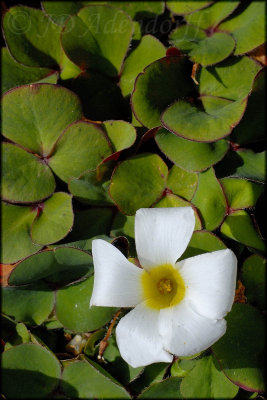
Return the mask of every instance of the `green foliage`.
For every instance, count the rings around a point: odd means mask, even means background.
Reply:
[[[263,362],[266,270],[264,212],[265,207],[264,186],[266,172],[264,139],[265,87],[266,77],[263,58],[264,34],[264,3],[260,1],[168,1],[76,1],[45,1],[39,6],[29,2],[18,3],[5,10],[2,24],[5,45],[2,49],[2,226],[1,276],[4,287],[2,291],[2,393],[5,398],[239,398],[253,398],[264,391]],[[235,304],[227,317],[226,334],[206,352],[186,358],[174,359],[172,364],[157,363],[133,369],[120,355],[113,328],[102,358],[97,355],[117,308],[89,306],[94,280],[92,241],[98,237],[114,243],[133,263],[137,263],[134,235],[135,212],[142,207],[180,207],[191,206],[195,214],[195,230],[181,259],[231,247],[238,259],[238,278],[244,287],[243,304]],[[76,339],[81,345],[75,355],[69,343]]]
[[[91,276],[84,280],[73,284],[60,289],[56,292],[56,301],[55,308],[56,316],[63,326],[70,330],[77,332],[84,332],[93,331],[99,328],[108,322],[112,317],[116,310],[115,308],[107,307],[97,307],[93,306],[89,308],[90,299],[93,287],[93,277]]]
[[[110,195],[121,211],[127,215],[133,215],[139,208],[151,206],[161,195],[164,191],[167,174],[167,167],[160,157],[154,154],[145,154],[136,156],[120,164],[114,172],[111,180],[110,189]]]
[[[61,371],[59,362],[55,356],[52,353],[41,346],[28,343],[16,346],[4,352],[2,360],[3,375],[2,376],[2,387],[4,395],[11,398],[45,398],[55,387],[59,382]],[[36,360],[39,360],[38,364],[36,364]]]
[[[232,312],[228,314],[227,318],[228,327],[225,335],[216,343],[212,347],[216,357],[218,359],[225,374],[232,382],[239,386],[251,391],[264,391],[264,377],[261,369],[264,358],[263,355],[265,337],[264,330],[264,319],[260,311],[249,305],[245,304],[234,304]],[[255,326],[257,326],[257,340],[255,340]],[[233,352],[235,356],[233,358]]]

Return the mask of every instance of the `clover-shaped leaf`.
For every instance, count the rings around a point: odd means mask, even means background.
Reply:
[[[114,76],[118,75],[132,37],[133,25],[129,16],[120,9],[108,5],[91,5],[81,9],[76,15],[70,17],[66,22],[62,32],[62,43],[64,50],[69,58],[77,65],[83,69],[92,69],[102,73],[107,76]]]
[[[208,96],[214,96],[230,100],[236,100],[245,98],[251,92],[254,80],[256,76],[262,67],[252,59],[246,56],[241,57],[231,57],[217,65],[204,68],[201,68],[199,75],[199,91],[201,95]],[[243,79],[239,79],[241,75]]]
[[[138,398],[139,399],[151,399],[155,398],[168,399],[181,399],[182,397],[180,390],[181,379],[180,379],[176,377],[170,377],[166,379],[165,379],[160,382],[154,383],[143,391]]]
[[[258,184],[244,179],[234,178],[224,178],[220,180],[227,199],[229,207],[232,209],[240,209],[247,208],[255,206],[257,201],[259,197],[263,192],[263,185]]]
[[[40,252],[27,258],[16,265],[9,277],[8,284],[14,286],[30,284],[45,278],[46,279],[56,281],[56,276],[58,282],[65,282],[77,279],[88,273],[92,272],[92,257],[87,252],[71,247],[58,247]],[[37,264],[39,268],[35,268]]]
[[[42,1],[42,8],[47,15],[58,25],[63,26],[65,22],[69,17],[71,15],[73,15],[77,13],[84,5],[83,3],[88,3],[90,2],[70,1],[52,1],[54,2],[48,1]]]
[[[58,72],[48,68],[28,67],[21,64],[15,61],[9,53],[8,48],[2,48],[2,93],[4,93],[10,89],[22,85],[36,82],[57,83],[58,77]]]
[[[215,32],[212,34],[207,35],[205,31],[201,28],[189,25],[182,25],[170,34],[170,42],[190,58],[194,63],[198,63],[204,66],[215,64],[227,58],[233,51],[235,47],[235,41],[229,34],[222,32]]]
[[[212,1],[189,1],[171,0],[167,0],[166,4],[169,10],[173,13],[179,15],[184,15],[192,13],[198,10],[206,7],[213,3]]]
[[[209,230],[213,230],[219,226],[225,216],[226,212],[226,200],[220,184],[215,175],[214,171],[211,167],[210,169],[206,171],[199,174],[199,181],[197,189],[193,198],[192,202],[199,210],[204,222],[204,227]]]
[[[66,127],[73,122],[79,120],[82,116],[81,105],[79,100],[75,94],[60,86],[48,84],[32,84],[13,89],[4,95],[3,100],[3,122],[2,127],[4,136],[27,149],[44,157],[49,155],[52,150],[55,143]]]
[[[47,319],[53,308],[54,304],[54,294],[44,282],[32,285],[27,285],[20,287],[7,287],[3,288],[2,297],[3,312],[8,315],[14,317],[16,321],[22,321],[29,324],[35,325],[39,325],[46,319]]]
[[[155,138],[156,142],[163,153],[177,166],[189,172],[202,171],[217,163],[224,157],[228,150],[229,146],[226,140],[223,139],[213,143],[198,142],[184,139],[163,128],[162,128],[157,131]]]
[[[239,6],[240,1],[217,1],[205,8],[185,16],[185,20],[186,20],[188,24],[196,26],[203,29],[212,31],[215,27],[215,31],[219,23],[231,14],[232,14],[234,10]]]
[[[190,201],[194,195],[197,185],[198,181],[198,177],[197,173],[187,171],[175,165],[169,171],[167,183],[168,188],[175,194]]]
[[[224,374],[219,367],[217,362],[212,356],[208,356],[196,361],[196,363],[192,370],[186,375],[181,384],[180,390],[184,398],[193,398],[197,396],[200,398],[214,399],[215,398],[234,398],[239,390],[238,386],[234,385]]]
[[[245,9],[241,9],[234,14],[220,25],[220,29],[226,32],[230,32],[236,41],[235,55],[240,55],[248,52],[252,50],[260,45],[265,42],[265,7],[263,2],[259,1],[255,1],[248,4]]]
[[[266,251],[266,246],[264,241],[260,238],[259,234],[256,230],[253,222],[251,218],[247,212],[243,210],[235,211],[229,215],[227,217],[220,228],[222,233],[226,236],[232,239],[262,252]]]
[[[10,143],[3,143],[2,148],[3,154],[2,197],[5,201],[20,203],[31,203],[43,200],[51,195],[55,189],[55,179],[50,169],[41,158],[25,151],[21,148]]]
[[[103,131],[95,124],[84,121],[80,121],[69,126],[64,132],[57,142],[53,153],[48,162],[53,171],[64,181],[67,182],[73,177],[77,177],[87,170],[95,169],[103,160],[111,154],[111,149]]]
[[[57,318],[62,324],[65,327],[70,330],[78,332],[84,332],[93,331],[103,326],[111,319],[113,314],[116,312],[116,308],[108,307],[89,307],[90,298],[92,293],[94,277],[91,276],[80,282],[58,289],[56,296],[56,301],[55,310]]]
[[[13,205],[2,202],[2,254],[1,261],[6,264],[16,262],[23,258],[27,257],[29,255],[37,252],[42,246],[39,245],[32,242],[30,235],[30,228],[38,210],[32,207],[30,207]]]
[[[157,154],[141,154],[123,162],[117,167],[112,176],[109,192],[113,200],[121,211],[127,215],[133,215],[138,208],[151,206],[161,195],[164,191],[167,174],[167,166]]]
[[[60,240],[66,236],[70,230],[73,224],[72,198],[69,194],[61,192],[57,192],[50,198],[44,203],[40,206],[40,210],[33,222],[31,230],[31,234],[32,240],[36,243],[40,244],[45,245],[56,242]]]
[[[201,96],[202,108],[192,105],[189,101],[179,100],[167,108],[162,115],[161,119],[164,126],[169,130],[186,139],[204,142],[212,142],[222,138],[230,134],[233,128],[238,124],[244,113],[246,106],[246,98],[236,101],[232,101],[207,95],[209,96]]]
[[[258,310],[251,306],[246,304],[234,304],[231,312],[226,316],[227,324],[227,330],[225,335],[216,343],[212,347],[216,357],[220,362],[224,373],[235,384],[249,391],[264,391],[264,381],[261,369],[263,360],[262,355],[264,344],[264,319],[262,314]],[[255,340],[255,326],[257,326],[257,340]]]
[[[3,27],[6,43],[11,53],[16,60],[27,66],[32,66],[53,67],[61,62],[61,56],[62,52],[59,40],[59,37],[61,28],[55,24],[40,10],[24,6],[16,6],[9,9],[4,16]]]
[[[107,398],[130,399],[129,393],[112,377],[100,366],[96,363],[88,359],[83,359],[85,360],[72,362],[64,368],[61,386],[64,392],[68,397],[93,398]]]
[[[26,343],[18,346],[15,346],[3,353],[2,363],[3,373],[3,385],[2,389],[5,396],[11,398],[44,398],[48,396],[58,384],[61,373],[61,369],[59,361],[52,353],[52,352],[39,345],[30,343]]]
[[[192,79],[190,77],[191,72],[190,63],[186,58],[177,56],[169,56],[154,62],[145,68],[143,73],[139,74],[136,80],[134,90],[131,98],[132,108],[136,118],[145,126],[149,128],[153,128],[160,125],[160,115],[170,103],[177,99],[186,97],[192,94],[194,90]]]
[[[129,95],[132,91],[134,87],[134,83],[137,76],[147,65],[165,56],[165,48],[160,41],[157,40],[154,36],[148,35],[144,35],[136,49],[133,50],[131,54],[127,57],[123,67],[120,79],[120,87],[124,96]]]
[[[115,1],[113,2],[114,6],[120,8],[126,12],[131,18],[135,20],[139,20],[145,18],[152,18],[163,13],[164,11],[164,6],[165,6],[163,1],[157,1],[159,0],[155,1],[130,2],[120,1]]]
[[[106,163],[105,163],[98,166],[96,170],[92,171],[88,171],[84,173],[78,178],[72,178],[69,182],[69,190],[75,197],[77,199],[83,203],[87,204],[96,205],[109,205],[113,204],[113,203],[108,194],[108,188],[112,171],[107,167]]]

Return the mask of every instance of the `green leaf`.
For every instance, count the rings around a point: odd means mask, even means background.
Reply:
[[[55,23],[58,25],[63,26],[68,17],[75,14],[83,7],[83,3],[87,3],[89,2],[71,1],[42,1],[41,4],[44,11],[46,15],[48,15],[53,21]]]
[[[2,290],[2,309],[4,313],[15,318],[16,321],[28,323],[32,325],[38,325],[42,324],[52,311],[54,304],[54,295],[47,285],[43,283],[37,284],[18,287],[4,287]]]
[[[120,382],[120,383],[124,385],[132,381],[139,376],[140,372],[145,368],[139,367],[134,368],[129,365],[121,356],[119,350],[117,346],[115,334],[113,336],[109,338],[109,342],[104,354],[104,358],[107,362],[103,367],[107,370],[109,374]],[[97,347],[99,348],[99,344]]]
[[[195,225],[194,230],[200,230],[202,227],[201,221],[197,211],[193,205],[189,202],[176,195],[167,193],[164,197],[157,202],[153,207],[186,207],[190,206],[193,208],[195,215]]]
[[[146,1],[138,2],[140,1],[135,2],[135,1],[131,2],[119,1],[115,1],[111,3],[116,7],[120,8],[126,12],[132,19],[139,20],[148,18],[152,18],[164,12],[165,5],[163,1]]]
[[[202,102],[203,108],[197,107],[186,101],[180,100],[176,102],[165,110],[161,116],[161,120],[164,126],[170,131],[186,139],[204,142],[211,142],[216,141],[230,134],[234,126],[238,124],[244,113],[247,102],[246,98],[236,101],[231,101],[217,97],[209,96],[210,95],[199,98]]]
[[[166,49],[162,43],[157,39],[153,36],[149,35],[144,35],[136,49],[133,50],[131,54],[127,57],[122,70],[120,81],[120,87],[124,96],[129,95],[132,91],[134,87],[134,83],[136,78],[138,74],[142,72],[145,67],[149,64],[165,56]]]
[[[10,52],[16,61],[28,66],[54,67],[56,64],[60,64],[62,54],[62,50],[60,44],[60,34],[61,28],[55,24],[40,10],[24,6],[16,6],[11,8],[5,13],[3,21],[3,27],[5,39]]]
[[[189,172],[202,171],[219,162],[225,155],[228,150],[229,146],[228,142],[226,140],[222,140],[212,143],[197,142],[184,139],[161,127],[156,134],[155,139],[161,151],[177,166]]]
[[[44,278],[49,279],[53,275],[57,275],[60,283],[77,279],[89,272],[93,272],[92,257],[86,252],[79,249],[68,247],[56,247],[58,248],[43,251],[27,258],[16,265],[9,277],[8,281],[9,285],[25,285],[39,280]],[[35,268],[37,264],[39,268]]]
[[[125,121],[119,121],[112,120],[103,122],[102,127],[109,139],[112,145],[113,152],[118,152],[128,148],[132,146],[136,139],[136,129],[129,123]]]
[[[198,182],[198,174],[184,170],[175,165],[169,170],[167,182],[168,187],[173,193],[186,199],[190,201],[195,193]]]
[[[42,246],[33,243],[30,236],[30,227],[36,215],[37,210],[31,207],[11,205],[2,202],[2,251],[1,262],[5,264],[15,263],[21,259],[37,252]]]
[[[190,62],[185,57],[169,56],[156,61],[145,68],[143,73],[139,74],[136,80],[134,90],[131,97],[132,109],[136,117],[142,124],[150,129],[160,125],[160,115],[166,108],[170,104],[175,100],[189,96],[193,90],[193,82],[190,77],[192,67]]]
[[[130,396],[126,390],[105,371],[97,364],[90,360],[84,360],[82,361],[76,361],[71,363],[64,368],[61,386],[66,395],[71,398],[99,398],[106,399],[104,398],[115,399],[130,399]]]
[[[160,196],[165,188],[165,184],[168,170],[166,165],[158,155],[146,153],[135,156],[121,163],[113,173],[109,190],[111,196],[113,200],[117,205],[120,211],[128,215],[133,215],[139,208],[151,206]]]
[[[112,205],[113,203],[109,196],[107,191],[112,171],[107,165],[107,163],[99,165],[95,171],[88,171],[83,174],[78,178],[72,178],[69,182],[68,187],[70,192],[81,202],[85,204],[96,205],[100,206],[105,205]]]
[[[45,157],[49,155],[56,141],[68,125],[73,122],[79,120],[82,116],[81,104],[77,96],[68,90],[60,86],[48,84],[32,84],[13,89],[3,96],[3,120],[2,127],[4,136],[26,148]]]
[[[206,7],[213,3],[212,1],[194,1],[166,0],[166,4],[169,10],[174,14],[180,15],[184,15],[192,13],[198,10]]]
[[[49,161],[49,165],[52,169],[64,182],[68,182],[73,177],[77,177],[87,170],[94,169],[107,157],[111,154],[111,149],[103,131],[95,124],[83,121],[80,121],[69,126],[57,142],[55,149]]]
[[[226,247],[222,240],[214,234],[208,231],[201,231],[197,232],[194,232],[191,238],[187,248],[180,259],[180,260],[196,256],[197,255],[209,252],[226,249]]]
[[[87,72],[85,71],[79,75],[76,79],[71,80],[70,84],[70,89],[74,91],[78,95],[82,102],[85,117],[91,120],[97,121],[114,120],[129,120],[129,105],[122,95],[119,87],[115,82],[101,74],[94,71]]]
[[[28,330],[25,325],[21,322],[16,325],[16,330],[20,338],[22,343],[26,343],[30,342],[30,334]]]
[[[262,309],[266,309],[266,259],[256,254],[253,254],[244,261],[242,268],[242,280],[245,286],[245,294],[249,302],[254,303]]]
[[[249,3],[245,9],[241,10],[241,12],[224,22],[220,25],[219,29],[227,32],[231,33],[237,43],[234,55],[240,55],[248,52],[252,50],[260,45],[265,42],[265,4],[260,1],[254,1]]]
[[[228,59],[215,66],[205,68],[201,68],[198,80],[199,80],[199,91],[201,95],[221,97],[225,99],[234,100],[243,99],[248,96],[252,88],[254,80],[256,76],[262,67],[249,57],[243,56],[245,57],[231,57]],[[241,75],[243,79],[240,79]]]
[[[56,84],[58,77],[58,72],[51,69],[46,68],[28,67],[21,64],[15,61],[11,56],[7,48],[2,48],[2,88],[1,90],[3,94],[10,89],[19,86],[26,84],[37,82],[44,82]]]
[[[240,211],[236,211],[227,216],[220,229],[223,234],[228,237],[247,246],[251,247],[264,252],[266,248],[265,242],[261,239],[255,228],[250,216],[248,215],[246,211],[242,210]]]
[[[180,358],[177,360],[172,364],[170,372],[171,372],[171,376],[175,376],[176,377],[181,378],[185,377],[188,373],[195,365],[197,361],[196,359],[180,359]]]
[[[8,398],[27,398],[31,399],[40,398],[47,398],[48,394],[51,393],[58,383],[60,378],[61,370],[59,362],[52,353],[41,346],[28,343],[30,344],[23,344],[12,348],[2,354],[2,366],[3,370],[2,381],[2,390],[4,395]]]
[[[229,34],[222,32],[215,32],[211,35],[207,35],[206,31],[196,26],[186,25],[182,25],[172,32],[170,36],[170,41],[173,46],[175,46],[189,57],[194,63],[198,63],[204,66],[215,64],[227,58],[233,51],[235,47],[235,41]]]
[[[236,169],[236,171],[231,175],[234,176],[249,179],[261,182],[265,182],[266,172],[266,166],[265,162],[266,156],[266,150],[259,153],[255,153],[251,150],[247,149],[241,149],[235,152],[240,160],[240,164]]]
[[[42,208],[40,213],[36,217],[32,224],[31,233],[32,240],[36,243],[40,244],[45,245],[59,241],[67,235],[71,229],[73,224],[74,217],[72,207],[72,196],[66,193],[61,192],[57,192],[50,198],[42,204]]]
[[[93,288],[93,275],[82,281],[58,290],[56,294],[56,316],[65,328],[77,332],[87,332],[96,330],[106,324],[112,317],[116,310],[116,308],[106,307],[97,307],[95,306],[89,307],[90,300]]]
[[[108,235],[111,224],[113,214],[113,210],[111,208],[103,207],[93,207],[86,210],[82,210],[75,212],[75,216],[74,223],[72,230],[67,237],[68,241],[86,240],[86,249],[90,248],[88,247],[94,237],[100,235]]]
[[[252,92],[248,99],[248,104],[244,116],[238,125],[234,129],[231,135],[230,140],[241,145],[245,145],[249,143],[253,143],[257,141],[264,140],[265,136],[265,117],[266,97],[265,93],[266,75],[266,71],[264,68],[259,74],[255,80]]]
[[[117,212],[112,222],[111,230],[110,232],[110,236],[113,237],[123,236],[127,238],[129,242],[129,251],[131,256],[135,256],[136,254],[134,236],[135,238],[134,228],[135,216],[128,216],[123,214],[119,212]]]
[[[227,199],[229,207],[232,209],[240,209],[252,207],[255,207],[257,201],[259,197],[263,192],[264,186],[244,179],[232,178],[224,178],[220,180],[220,181]]]
[[[91,5],[81,9],[76,15],[70,17],[66,22],[62,32],[62,45],[65,52],[70,59],[77,65],[83,69],[92,69],[102,73],[108,76],[116,76],[119,72],[130,43],[133,31],[133,24],[128,15],[121,10],[111,6],[99,5]]]
[[[213,230],[219,226],[225,216],[226,212],[226,200],[220,184],[215,175],[213,167],[206,171],[199,174],[199,178],[198,185],[196,192],[191,202],[198,208],[203,219],[204,225],[207,230]]]
[[[205,29],[210,29],[215,27],[223,20],[227,17],[236,9],[240,2],[241,1],[227,1],[223,0],[221,1],[217,1],[212,4],[208,7],[203,9],[204,10],[197,11],[189,15],[186,15],[185,18],[186,22],[191,25],[195,25],[200,28]]]
[[[215,363],[212,356],[208,356],[196,361],[196,363],[192,370],[185,376],[181,383],[180,389],[183,397],[186,398],[193,398],[216,399],[231,399],[235,397],[239,389],[238,386],[234,385],[230,380],[226,378],[224,374],[218,367]]]
[[[171,377],[159,382],[155,383],[150,386],[144,390],[138,398],[139,399],[181,399],[182,397],[180,390],[181,379],[176,377]]]
[[[3,157],[2,162],[2,198],[7,201],[21,203],[31,203],[40,201],[50,196],[55,191],[55,179],[49,167],[45,164],[43,160],[30,153],[25,151],[19,147],[10,143],[3,143],[2,146]]]
[[[249,149],[241,148],[238,150],[229,151],[226,155],[224,159],[215,166],[217,176],[220,178],[226,177],[241,178],[258,182],[264,183],[266,174],[265,169],[265,164],[266,152],[256,153]]]
[[[168,364],[160,362],[159,363],[155,363],[150,365],[147,365],[136,379],[132,382],[130,387],[134,392],[138,392],[139,393],[145,389],[147,387],[154,383],[157,383],[162,381],[165,374],[166,374],[166,370],[168,366]]]
[[[219,361],[224,373],[232,382],[246,390],[251,391],[264,391],[264,380],[263,373],[261,369],[263,360],[263,354],[265,338],[264,329],[265,325],[263,315],[256,309],[250,305],[237,303],[233,305],[232,311],[226,316],[227,324],[227,330],[224,336],[217,342],[212,347],[216,357]],[[255,341],[255,327],[257,327],[256,333],[257,339]]]

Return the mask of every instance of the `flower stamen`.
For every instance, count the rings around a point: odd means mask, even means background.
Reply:
[[[172,280],[164,278],[160,280],[157,285],[158,289],[161,292],[159,293],[166,294],[172,292],[173,288]]]

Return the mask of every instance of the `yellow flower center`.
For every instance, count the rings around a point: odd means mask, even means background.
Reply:
[[[148,272],[144,270],[141,276],[141,280],[143,291],[147,306],[154,309],[160,309],[169,307],[173,306],[177,304],[184,298],[185,292],[185,285],[183,279],[177,269],[175,269],[172,265],[167,264],[155,267]]]

